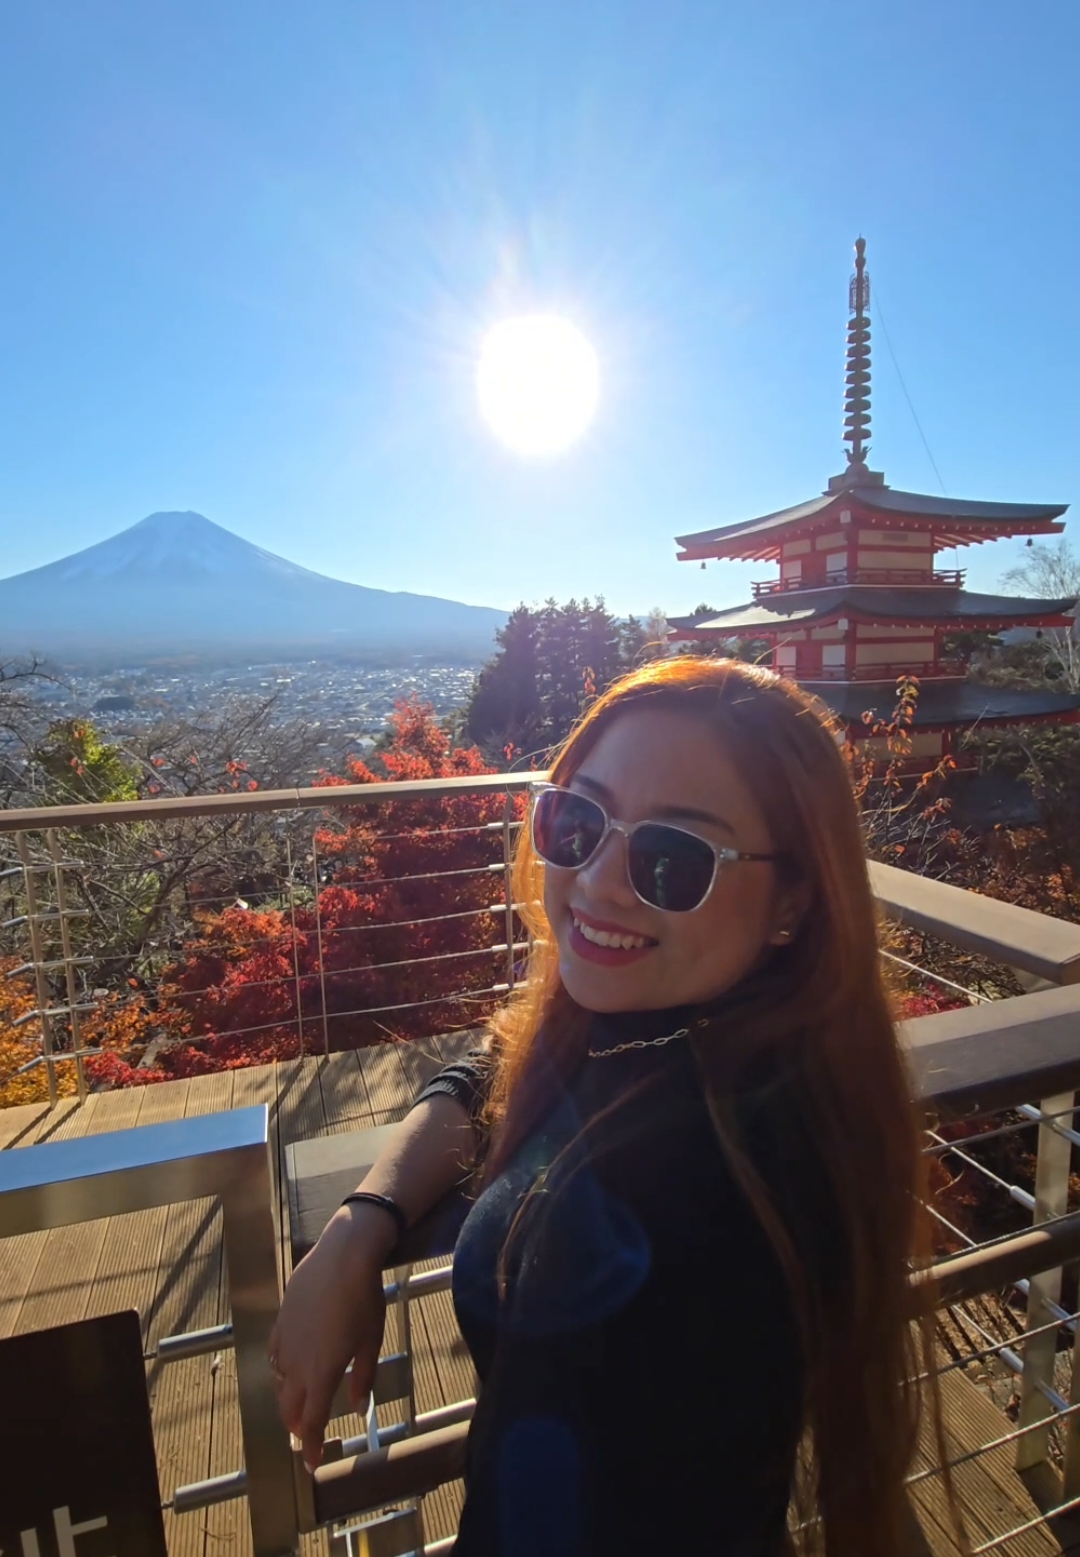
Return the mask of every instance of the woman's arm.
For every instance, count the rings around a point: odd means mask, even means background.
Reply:
[[[371,1389],[385,1325],[382,1268],[399,1235],[392,1216],[371,1203],[350,1203],[337,1210],[313,1249],[296,1268],[288,1285],[270,1344],[278,1381],[279,1406],[285,1426],[302,1441],[305,1462],[312,1470],[321,1460],[323,1436],[335,1390],[352,1360],[351,1391],[353,1406],[362,1410]],[[428,1211],[465,1175],[476,1157],[477,1139],[468,1108],[452,1094],[438,1090],[422,1096],[359,1187],[394,1199],[411,1223]]]

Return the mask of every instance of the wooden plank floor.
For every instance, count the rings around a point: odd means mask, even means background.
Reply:
[[[1040,1512],[1064,1500],[1052,1474],[1025,1482],[1014,1470],[1014,1444],[991,1450],[953,1469],[953,1481],[971,1547],[977,1548],[1039,1517]],[[976,1447],[992,1442],[1010,1432],[1014,1426],[962,1372],[953,1371],[940,1380],[949,1459],[957,1459]],[[909,1498],[923,1538],[911,1555],[930,1552],[936,1557],[961,1557],[959,1547],[940,1478],[934,1475],[912,1485]],[[1038,1525],[999,1548],[1005,1557],[1044,1557],[1077,1551],[1073,1521],[1058,1530]],[[915,1471],[937,1466],[938,1458],[929,1422],[923,1425],[923,1440]]]
[[[228,1316],[219,1213],[211,1201],[199,1201],[0,1242],[0,1337],[132,1306],[140,1311],[148,1351],[161,1336],[223,1322]],[[469,1043],[466,1035],[340,1054],[91,1096],[82,1108],[67,1100],[51,1111],[42,1104],[0,1111],[0,1150],[261,1103],[270,1108],[281,1272],[288,1272],[288,1198],[282,1193],[284,1148],[292,1141],[367,1127],[400,1118],[426,1077]],[[240,1467],[241,1457],[234,1357],[228,1352],[148,1367],[161,1488],[166,1499],[177,1485]],[[414,1333],[419,1410],[429,1410],[473,1393],[471,1366],[457,1329],[448,1293],[425,1298],[416,1305]],[[981,1456],[955,1473],[973,1546],[981,1545],[1038,1516],[1039,1506],[1014,1472],[1008,1447]],[[199,1513],[165,1516],[171,1557],[247,1557],[251,1550],[246,1504],[234,1501]],[[1010,1424],[961,1373],[951,1373],[943,1383],[951,1453],[963,1453],[1007,1432]],[[920,1529],[912,1550],[938,1557],[957,1553],[938,1479],[918,1483],[910,1498]],[[1072,1537],[1041,1526],[999,1547],[1006,1557],[1042,1557],[1080,1550]],[[453,1533],[460,1509],[461,1487],[455,1483],[425,1499],[425,1525],[430,1540]],[[309,1557],[327,1550],[321,1536],[303,1543]],[[333,1424],[345,1436],[361,1430],[354,1417]],[[388,1350],[397,1345],[394,1319],[388,1323]]]
[[[145,1349],[152,1350],[159,1337],[223,1322],[229,1318],[219,1212],[212,1201],[198,1201],[0,1242],[0,1337],[130,1307],[141,1312]],[[82,1108],[67,1100],[51,1112],[44,1104],[0,1110],[0,1150],[262,1103],[270,1108],[281,1272],[287,1273],[289,1240],[287,1196],[282,1193],[284,1147],[293,1141],[387,1122],[402,1116],[426,1077],[468,1044],[468,1038],[421,1041],[404,1052],[392,1046],[93,1095]],[[147,1367],[161,1488],[166,1500],[177,1486],[242,1465],[234,1354],[227,1352]],[[419,1410],[429,1410],[472,1394],[471,1370],[445,1293],[416,1303],[414,1330]],[[252,1551],[245,1503],[237,1501],[181,1517],[165,1512],[171,1557],[245,1557]],[[455,1484],[425,1499],[425,1524],[429,1540],[453,1533],[460,1508],[461,1489]],[[333,1431],[346,1435],[362,1430],[356,1417],[334,1422]],[[318,1536],[304,1543],[309,1553],[326,1551]],[[388,1350],[397,1345],[395,1320],[388,1321]]]

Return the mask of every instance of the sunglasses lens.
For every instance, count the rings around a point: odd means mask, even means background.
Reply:
[[[708,894],[714,875],[716,857],[709,843],[686,832],[660,824],[646,824],[635,831],[630,842],[628,856],[630,878],[635,890],[647,903],[668,912],[687,912],[698,907]]]
[[[536,852],[545,862],[558,868],[575,869],[585,864],[599,845],[606,825],[604,812],[596,803],[584,796],[568,791],[552,789],[541,791],[534,803],[532,814],[532,836]]]

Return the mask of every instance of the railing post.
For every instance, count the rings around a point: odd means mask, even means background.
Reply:
[[[235,1351],[238,1393],[251,1525],[256,1557],[283,1557],[296,1551],[298,1535],[294,1470],[289,1438],[280,1421],[272,1372],[268,1361],[270,1335],[277,1316],[280,1300],[269,1150],[266,1146],[229,1179],[222,1191],[222,1230]]]
[[[1065,1419],[1063,1427],[1063,1495],[1066,1501],[1080,1496],[1080,1412],[1075,1412]],[[1078,1324],[1074,1338],[1071,1361],[1071,1379],[1069,1403],[1072,1407],[1080,1404],[1080,1324]]]
[[[299,940],[297,927],[294,870],[294,862],[291,838],[286,837],[286,861],[288,881],[289,905],[293,958],[294,985],[299,1052],[299,1058],[305,1057],[304,1032],[302,1002],[302,987],[299,958]]]
[[[71,936],[69,906],[66,881],[64,875],[65,865],[55,829],[48,829],[47,836],[54,881],[71,1037],[71,1044],[76,1072],[77,1093],[80,1104],[86,1101],[87,1089],[81,1030],[81,1016],[75,980],[75,964]]]
[[[247,1492],[254,1557],[296,1557],[299,1539],[297,1498],[289,1436],[279,1417],[268,1345],[280,1302],[268,1113],[266,1105],[132,1128],[73,1141],[51,1141],[0,1154],[0,1239],[213,1197],[220,1200],[245,1467],[224,1477],[228,1500]],[[187,1506],[204,1507],[222,1498],[210,1496]]]
[[[1065,1421],[1063,1431],[1063,1495],[1066,1501],[1080,1496],[1080,1412],[1074,1412]],[[1069,1400],[1071,1406],[1080,1405],[1080,1323],[1075,1328],[1071,1360],[1071,1378]]]
[[[315,920],[323,1037],[323,1056],[330,1055],[323,936],[321,913],[321,896],[319,874],[319,864],[315,829],[311,834],[312,868]]]
[[[42,1054],[47,1076],[49,1103],[54,1108],[58,1099],[55,1065],[51,1061],[53,1050],[51,1020],[47,1013],[50,1005],[50,995],[45,974],[45,948],[42,940],[36,884],[34,878],[34,867],[25,833],[21,831],[16,834],[16,846],[22,868],[27,912],[27,922],[35,980],[37,1003],[40,1014]]]
[[[1057,1411],[1044,1390],[1053,1388],[1058,1331],[1048,1328],[1025,1343],[1018,1426],[1024,1428],[1040,1422],[1045,1424],[1019,1438],[1016,1462],[1018,1470],[1027,1469],[1049,1458],[1049,1429]],[[1034,1224],[1066,1214],[1072,1143],[1049,1122],[1042,1122],[1038,1131]],[[1033,1276],[1028,1285],[1027,1330],[1034,1331],[1055,1317],[1051,1306],[1059,1303],[1062,1273],[1061,1267]],[[1043,1101],[1040,1106],[1044,1116],[1059,1117],[1068,1113],[1075,1106],[1075,1093],[1065,1093]]]
[[[515,985],[515,942],[512,871],[512,844],[513,796],[508,793],[505,798],[502,832],[504,865],[503,874],[505,912],[505,935],[507,950],[507,986],[511,992]]]

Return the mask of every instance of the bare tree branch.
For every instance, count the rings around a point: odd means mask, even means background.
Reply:
[[[1066,536],[1061,535],[1054,544],[1036,544],[1031,546],[1026,559],[1005,572],[1001,581],[1006,587],[1022,589],[1026,595],[1048,599],[1069,599],[1073,601],[1073,624],[1071,628],[1044,629],[1042,637],[1069,690],[1080,691],[1080,637],[1078,633],[1075,609],[1076,598],[1080,595],[1080,559],[1073,550]]]

